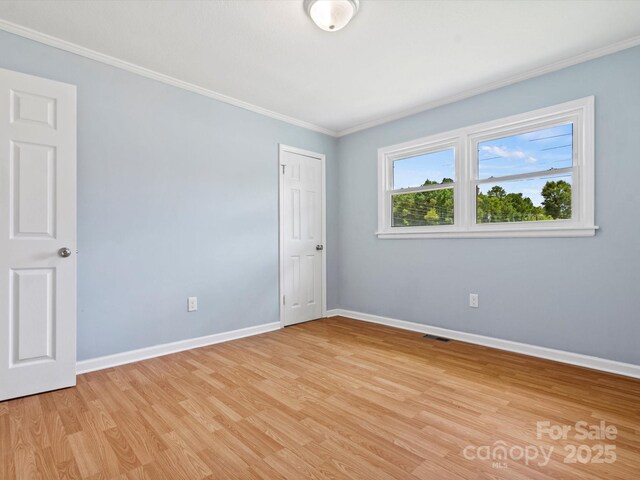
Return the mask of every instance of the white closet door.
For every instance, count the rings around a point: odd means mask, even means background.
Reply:
[[[322,317],[322,256],[324,252],[322,229],[322,163],[320,159],[285,151],[281,155],[281,163],[284,167],[283,172],[283,191],[281,215],[283,238],[283,293],[284,325],[290,325]]]
[[[76,340],[76,86],[0,69],[0,400],[22,396],[75,385]]]

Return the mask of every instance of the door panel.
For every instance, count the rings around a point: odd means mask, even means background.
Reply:
[[[0,400],[22,396],[75,385],[76,333],[76,91],[74,86],[0,69],[0,249],[3,253],[0,257]],[[71,250],[71,256],[64,258],[57,253],[63,246]]]
[[[46,236],[54,238],[56,192],[55,191],[55,148],[51,146],[37,145],[19,142],[11,142],[10,182],[13,192],[11,213],[13,217],[12,228],[13,226],[12,237],[31,237]]]
[[[322,317],[322,259],[323,251],[315,248],[323,243],[322,220],[323,191],[322,176],[322,162],[319,158],[283,151],[281,155],[282,191],[281,221],[283,266],[282,272],[284,324],[289,325]]]
[[[306,281],[306,291],[305,300],[307,305],[315,305],[316,303],[315,289],[316,283],[315,281],[317,272],[316,266],[317,262],[317,255],[306,255],[306,270],[308,273],[308,281]]]
[[[11,88],[10,94],[11,106],[11,123],[23,123],[55,129],[56,125],[56,99],[31,93],[22,92]]]
[[[13,299],[11,303],[13,323],[11,327],[11,342],[10,347],[13,351],[12,364],[25,363],[31,360],[39,360],[44,359],[55,360],[54,351],[55,346],[53,337],[55,312],[55,269],[20,269],[12,271],[12,280],[11,291]]]
[[[292,255],[290,258],[290,262],[291,268],[289,272],[291,277],[289,279],[290,283],[289,292],[288,292],[290,299],[290,304],[291,308],[298,308],[300,305],[300,292],[301,270],[301,266],[300,257],[296,255]]]

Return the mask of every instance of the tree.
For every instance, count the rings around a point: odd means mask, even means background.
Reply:
[[[393,204],[393,224],[396,226],[411,226],[444,225],[453,223],[453,189],[444,189],[394,195],[392,200]],[[427,179],[422,186],[450,183],[454,181],[449,178],[443,178],[442,182],[438,182]]]
[[[544,198],[543,204],[545,213],[554,219],[567,219],[571,218],[571,185],[562,179],[557,181],[548,181],[543,188],[541,193]]]
[[[440,219],[440,218],[438,214],[435,209],[436,208],[433,208],[428,211],[426,215],[424,215],[424,220],[425,220],[427,224],[438,224]]]
[[[532,221],[562,219],[571,217],[571,185],[564,181],[548,181],[542,189],[542,195],[545,199],[542,206],[536,206],[530,198],[525,196],[521,193],[507,193],[505,189],[498,185],[493,186],[485,195],[478,187],[476,193],[477,223],[494,223]],[[431,191],[399,194],[393,196],[393,226],[401,226],[450,225],[454,223],[454,191],[451,187]],[[453,183],[451,178],[443,178],[442,182],[426,180],[422,186]]]
[[[506,194],[505,190],[501,187],[496,185],[489,190],[487,194],[488,198],[493,198],[504,199],[506,195]]]

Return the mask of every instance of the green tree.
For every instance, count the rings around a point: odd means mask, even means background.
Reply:
[[[453,208],[454,204],[453,193],[453,189],[445,189],[394,195],[392,200],[393,204],[393,226],[417,226],[453,224]],[[427,179],[422,186],[450,183],[454,181],[449,178],[443,178],[442,182],[438,182]]]
[[[559,180],[557,181],[548,181],[542,189],[542,195],[545,199],[542,203],[544,207],[545,213],[554,219],[567,219],[571,218],[571,184],[563,180]]]
[[[427,224],[438,224],[440,220],[440,217],[436,211],[434,207],[428,211],[426,215],[424,215],[424,220],[425,220]]]
[[[545,220],[551,220],[554,218],[545,212],[544,208],[534,205],[530,198],[525,196],[521,193],[508,193],[500,186],[494,186],[485,194],[481,192],[479,188],[476,190],[477,204],[477,223],[515,222]]]
[[[571,185],[564,181],[548,181],[543,188],[542,195],[545,199],[542,206],[536,206],[529,197],[525,197],[522,193],[507,193],[504,188],[498,185],[494,186],[485,194],[477,187],[476,194],[477,223],[517,222],[571,218]],[[401,226],[450,225],[454,223],[454,190],[450,188],[429,191],[393,195],[393,226]],[[427,179],[422,186],[453,183],[451,178],[443,178],[441,182],[434,181]]]
[[[496,185],[489,190],[487,194],[488,198],[493,198],[504,199],[506,195],[505,189],[501,187]]]

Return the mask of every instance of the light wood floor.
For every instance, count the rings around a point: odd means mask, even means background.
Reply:
[[[421,479],[640,479],[640,381],[457,342],[440,343],[413,333],[336,317],[290,327],[283,330],[79,376],[78,387],[0,403],[0,478],[170,479],[304,479],[308,478]],[[603,420],[618,427],[615,441],[588,441],[536,439],[536,421],[570,426],[581,420],[596,424]],[[466,460],[462,451],[479,452],[474,447],[491,446],[500,441],[511,447],[554,448],[550,463],[545,466],[509,458],[495,469],[491,460]],[[566,444],[614,444],[617,460],[610,464],[564,464]]]

